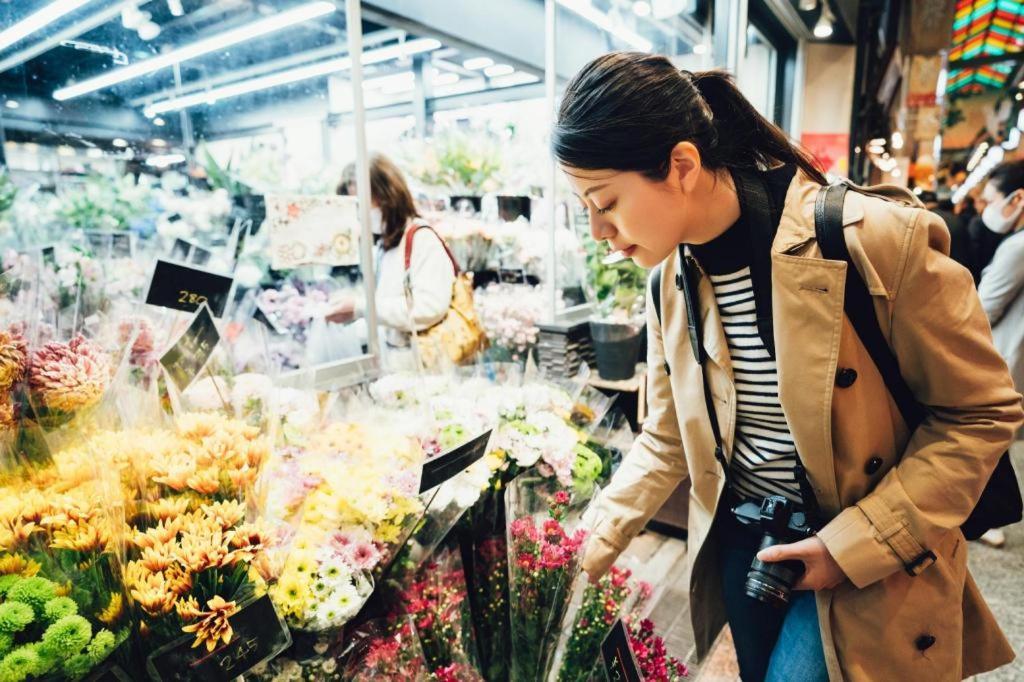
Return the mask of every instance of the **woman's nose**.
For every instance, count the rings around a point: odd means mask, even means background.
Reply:
[[[592,236],[595,241],[601,241],[609,239],[615,236],[615,230],[613,226],[598,215],[592,211],[589,216],[590,226],[590,231]]]

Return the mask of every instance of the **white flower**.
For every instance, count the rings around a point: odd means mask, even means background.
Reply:
[[[202,411],[210,411],[226,409],[225,401],[229,399],[230,392],[223,378],[204,377],[197,380],[186,389],[183,396],[190,409]]]

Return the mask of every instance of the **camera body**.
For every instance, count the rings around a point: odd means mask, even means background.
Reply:
[[[744,502],[733,508],[732,512],[741,525],[760,529],[763,535],[757,552],[775,545],[792,543],[814,535],[816,531],[815,525],[805,512],[796,510],[792,501],[779,495],[765,497],[760,503],[752,500]],[[745,593],[750,597],[779,608],[788,605],[792,587],[804,570],[803,562],[794,560],[770,563],[763,562],[755,557],[745,583]]]

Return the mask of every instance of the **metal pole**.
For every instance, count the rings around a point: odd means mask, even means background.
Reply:
[[[350,82],[353,89],[353,104],[356,162],[356,176],[359,219],[362,227],[361,246],[362,271],[366,297],[366,315],[369,353],[380,359],[380,353],[375,302],[375,283],[373,241],[370,225],[370,212],[371,196],[369,164],[365,132],[366,119],[362,85],[363,79],[361,59],[362,53],[362,33],[360,0],[346,0],[346,26],[348,49],[351,59]]]
[[[190,116],[187,108],[183,108],[180,113],[180,121],[182,136],[182,141],[186,156],[186,160],[189,167],[192,167],[195,143]],[[180,94],[183,81],[182,82],[180,64],[173,64],[173,73],[176,91]]]
[[[553,131],[556,120],[556,88],[557,84],[556,61],[556,0],[545,0],[545,78],[546,104],[550,122],[549,131]],[[551,287],[549,319],[553,322],[556,316],[559,297],[557,282],[557,242],[556,238],[557,224],[557,168],[554,158],[549,154],[550,159],[548,171],[548,194],[549,198],[548,215],[550,221],[549,244],[549,259],[547,277]]]

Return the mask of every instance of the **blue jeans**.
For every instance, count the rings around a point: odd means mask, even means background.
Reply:
[[[743,586],[760,541],[760,534],[742,526],[734,520],[729,510],[723,510],[716,528],[726,613],[734,641],[742,680],[746,682],[827,682],[828,678],[818,620],[814,593],[810,591],[792,591],[789,608],[779,609],[746,596]]]

